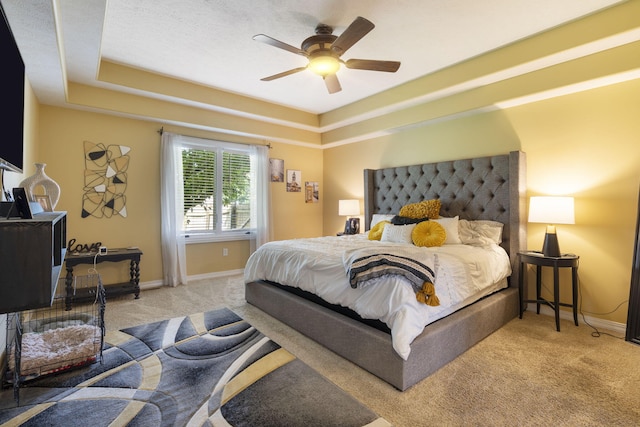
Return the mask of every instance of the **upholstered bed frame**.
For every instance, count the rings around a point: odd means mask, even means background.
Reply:
[[[403,205],[439,197],[442,203],[441,216],[473,220],[486,219],[499,221],[504,224],[502,245],[510,256],[512,271],[508,287],[427,326],[411,345],[411,354],[406,362],[394,352],[389,334],[263,281],[246,284],[246,300],[252,304],[401,390],[405,390],[434,372],[518,315],[519,311],[518,278],[520,273],[517,252],[526,248],[525,219],[525,154],[518,151],[503,155],[402,167],[396,167],[364,171],[365,197],[365,224],[368,231],[372,213],[396,214]]]

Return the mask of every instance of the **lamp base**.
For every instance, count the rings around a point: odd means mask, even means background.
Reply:
[[[560,257],[561,255],[557,238],[557,234],[546,232],[542,251],[544,256],[549,257]]]

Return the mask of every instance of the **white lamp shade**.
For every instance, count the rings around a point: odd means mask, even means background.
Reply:
[[[528,221],[534,223],[559,224],[575,224],[574,201],[574,197],[544,196],[538,197],[531,197],[530,200]]]
[[[349,200],[339,200],[339,216],[356,216],[360,214],[360,207],[358,199],[351,199]]]

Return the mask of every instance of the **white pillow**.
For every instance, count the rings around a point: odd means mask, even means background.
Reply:
[[[372,218],[370,225],[370,229],[371,229],[378,223],[385,220],[390,222],[395,215],[391,214],[374,214],[373,213]]]
[[[403,243],[413,244],[412,239],[412,232],[416,225],[417,224],[401,225],[394,225],[389,223],[384,226],[383,232],[380,240],[384,242]]]
[[[488,220],[475,220],[471,221],[465,220],[459,220],[459,235],[461,240],[464,244],[475,245],[500,244],[502,241],[502,234],[504,225],[500,222]]]
[[[437,219],[430,219],[430,221],[434,221],[439,223],[445,229],[446,235],[446,239],[444,244],[462,244],[462,241],[460,240],[458,226],[459,228],[459,216],[456,216],[452,218],[447,218],[441,217]]]

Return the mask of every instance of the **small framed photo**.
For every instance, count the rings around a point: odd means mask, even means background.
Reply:
[[[279,159],[271,158],[269,159],[270,167],[270,178],[271,182],[284,182],[284,159]]]
[[[289,192],[302,192],[301,179],[301,170],[287,170],[287,174],[286,191]]]
[[[318,182],[314,182],[307,181],[305,184],[305,203],[318,203],[319,199],[319,187]]]
[[[26,193],[25,188],[21,187],[13,188],[13,194],[15,205],[19,214],[22,219],[33,219],[32,213]]]
[[[35,195],[35,201],[39,203],[42,207],[45,212],[52,212],[52,207],[51,200],[49,195]]]

